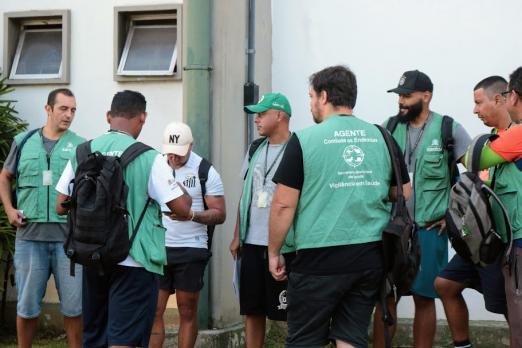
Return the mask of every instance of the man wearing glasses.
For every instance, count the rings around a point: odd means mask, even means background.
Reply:
[[[522,260],[519,264],[522,254],[522,127],[516,125],[500,135],[497,139],[485,146],[481,155],[481,169],[496,166],[496,179],[493,189],[507,209],[512,227],[513,237],[513,257],[510,263],[503,259],[503,270],[511,340],[511,347],[522,347]],[[522,119],[522,67],[518,67],[511,75],[507,89],[502,94],[506,99],[506,107],[513,122],[518,124]],[[502,221],[500,209],[493,205],[493,216],[500,216],[495,221]],[[504,241],[507,241],[505,227],[501,225],[496,228],[503,237]]]
[[[439,274],[435,281],[435,289],[443,304],[454,343],[454,348],[471,348],[469,333],[469,315],[467,305],[462,295],[463,289],[472,288],[483,294],[486,310],[507,316],[506,302],[504,288],[504,279],[502,275],[502,262],[500,254],[495,262],[484,267],[476,266],[456,253],[449,263]],[[475,87],[473,93],[475,105],[473,111],[486,126],[493,127],[492,133],[501,134],[511,127],[512,123],[506,108],[506,100],[501,94],[508,87],[508,83],[502,76],[490,76],[480,81]],[[484,181],[492,179],[493,171],[483,171],[480,176]]]

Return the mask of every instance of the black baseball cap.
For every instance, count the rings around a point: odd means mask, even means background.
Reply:
[[[387,93],[393,92],[399,94],[409,94],[416,91],[423,92],[433,92],[433,85],[430,78],[424,73],[418,70],[411,70],[413,71],[408,71],[403,74],[400,79],[397,87],[393,89],[388,90]]]

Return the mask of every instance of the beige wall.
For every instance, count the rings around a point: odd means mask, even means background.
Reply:
[[[243,85],[246,81],[247,1],[225,0],[214,0],[213,4],[212,25],[212,64],[214,68],[212,75],[212,124],[213,128],[212,159],[224,182],[228,217],[226,223],[217,229],[214,239],[213,256],[211,263],[211,314],[213,327],[223,328],[240,321],[239,306],[232,288],[232,259],[228,249],[235,223],[237,205],[241,192],[242,179],[239,174],[246,148],[246,117],[243,111]],[[182,120],[182,81],[168,82],[119,83],[112,80],[113,8],[117,6],[150,4],[142,0],[95,0],[87,2],[79,0],[61,1],[24,0],[15,2],[2,2],[2,11],[16,11],[38,9],[71,9],[71,82],[69,86],[77,95],[78,111],[72,129],[87,137],[94,137],[108,128],[103,118],[113,94],[120,89],[137,89],[147,96],[149,115],[146,125],[140,139],[156,147],[160,146],[162,127],[171,120]],[[271,2],[258,0],[256,6],[256,64],[255,81],[260,87],[260,94],[271,90]],[[20,112],[21,117],[29,121],[32,127],[43,124],[45,120],[43,108],[48,91],[58,86],[18,86],[12,97],[18,100],[17,108]],[[52,304],[58,301],[52,277],[44,301]],[[10,300],[16,300],[15,291],[10,291]],[[158,1],[157,3],[178,3],[182,1]],[[175,297],[171,296],[170,306],[175,306]]]
[[[242,179],[239,174],[246,148],[246,119],[243,109],[243,85],[246,80],[247,5],[249,1],[223,0],[214,0],[213,5],[213,69],[212,81],[213,91],[212,95],[213,101],[212,115],[213,125],[212,159],[223,179],[226,195],[227,220],[224,225],[217,230],[214,239],[214,253],[211,264],[211,312],[214,327],[223,327],[240,320],[238,303],[232,287],[232,271],[233,261],[228,248],[233,235],[236,217],[237,206],[241,192]],[[258,1],[256,5],[256,83],[260,85],[260,94],[271,89],[271,66],[272,62],[271,39],[271,14],[270,1]]]
[[[139,139],[159,150],[163,127],[170,122],[182,119],[182,81],[132,82],[117,82],[113,80],[113,29],[114,7],[121,6],[150,5],[151,2],[144,0],[34,0],[4,1],[0,0],[0,46],[3,53],[3,13],[7,12],[58,9],[69,9],[71,13],[70,85],[23,85],[15,86],[15,91],[8,96],[17,101],[16,108],[21,118],[29,122],[31,128],[43,125],[47,119],[43,108],[49,91],[55,88],[64,87],[70,88],[75,93],[78,107],[75,119],[71,127],[72,130],[87,138],[92,138],[106,131],[109,127],[105,120],[105,113],[110,107],[111,100],[115,92],[125,89],[140,91],[147,99],[148,119]],[[43,302],[59,303],[52,276]],[[156,0],[152,4],[182,4],[182,0]],[[9,289],[9,300],[16,300],[15,290]],[[175,306],[174,296],[168,304]]]

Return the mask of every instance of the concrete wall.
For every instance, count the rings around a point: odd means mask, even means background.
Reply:
[[[287,94],[291,102],[294,113],[291,123],[294,130],[313,124],[309,109],[308,78],[312,73],[330,65],[346,64],[357,74],[359,95],[354,114],[374,123],[382,123],[386,117],[397,113],[397,96],[385,92],[396,86],[403,71],[419,68],[430,76],[434,84],[433,110],[454,116],[468,131],[472,136],[489,130],[473,114],[473,86],[483,78],[492,75],[506,76],[522,63],[522,41],[517,39],[520,34],[519,15],[522,10],[522,2],[514,0],[498,3],[484,0],[442,1],[414,0],[371,1],[343,0],[318,1],[308,0],[289,0],[285,1],[272,1],[273,45],[273,63],[272,72],[274,89]],[[504,320],[501,316],[490,314],[484,310],[482,296],[471,290],[466,290],[465,296],[470,308],[471,320]],[[399,306],[399,314],[403,317],[413,317],[413,307],[410,299],[404,299]],[[443,318],[444,314],[439,302],[437,310],[439,318]]]
[[[71,71],[69,88],[75,93],[78,107],[77,114],[71,129],[88,138],[94,137],[109,129],[105,119],[105,113],[109,108],[114,93],[124,89],[139,90],[147,99],[148,120],[139,139],[158,149],[161,143],[162,128],[168,123],[182,118],[182,81],[152,82],[113,82],[113,15],[114,7],[121,6],[182,3],[181,0],[158,0],[153,2],[138,0],[94,0],[90,1],[72,0],[25,0],[21,1],[0,1],[0,12],[22,11],[52,9],[69,9],[71,13],[71,53],[70,65]],[[18,100],[16,107],[21,117],[29,122],[31,127],[41,126],[46,120],[44,108],[48,92],[63,85],[17,86],[11,97]],[[3,50],[3,35],[0,35],[0,46]],[[3,17],[0,17],[0,27],[3,31]]]
[[[57,9],[69,9],[71,13],[71,45],[70,64],[71,72],[69,85],[31,85],[15,86],[15,91],[8,96],[18,101],[16,105],[20,117],[28,122],[30,128],[39,127],[46,122],[46,114],[44,108],[49,90],[64,86],[75,92],[78,107],[75,119],[70,129],[89,139],[105,132],[108,128],[105,117],[114,93],[121,90],[128,89],[140,91],[147,99],[148,118],[139,139],[159,150],[163,128],[169,122],[182,119],[182,81],[130,82],[113,82],[113,12],[115,6],[150,5],[150,2],[141,0],[93,0],[88,2],[79,0],[62,1],[38,0],[24,0],[22,1],[0,1],[0,27],[3,32],[3,12]],[[54,283],[51,277],[44,301],[48,303],[57,303],[58,299],[55,291]],[[182,3],[181,0],[166,1],[158,0],[153,4],[172,4]],[[0,35],[0,46],[3,50],[4,35]],[[9,299],[16,300],[15,294],[11,290]],[[175,306],[175,300],[172,296],[169,306]]]
[[[239,306],[232,287],[232,258],[228,250],[233,234],[238,203],[242,188],[242,179],[239,174],[246,147],[246,117],[243,111],[243,85],[246,80],[247,11],[248,1],[222,0],[214,0],[213,5],[213,54],[212,92],[213,104],[212,113],[213,127],[212,160],[221,173],[224,184],[226,195],[227,221],[216,232],[214,236],[213,257],[211,263],[211,311],[213,327],[224,327],[230,323],[240,321]],[[256,1],[256,83],[260,85],[260,93],[270,90],[271,84],[271,63],[272,59],[270,1]]]
[[[242,181],[239,172],[246,148],[246,117],[243,111],[243,88],[246,78],[247,1],[215,0],[213,4],[212,29],[213,48],[212,99],[212,126],[213,130],[212,159],[224,182],[228,217],[226,223],[216,230],[213,246],[214,255],[211,262],[211,314],[213,327],[223,328],[240,321],[238,302],[232,290],[232,258],[229,252],[229,244],[232,238]],[[71,9],[71,82],[68,86],[77,96],[78,110],[72,129],[88,138],[94,137],[108,129],[105,119],[105,113],[109,108],[113,93],[123,89],[136,89],[147,97],[149,118],[139,139],[159,149],[163,126],[169,122],[182,119],[182,81],[162,82],[120,83],[113,81],[113,10],[114,6],[139,5],[151,5],[147,0],[95,0],[87,2],[79,0],[65,1],[25,0],[16,2],[4,1],[0,3],[0,12],[40,9]],[[271,5],[269,1],[257,1],[256,56],[256,83],[260,85],[260,94],[271,89]],[[17,86],[12,98],[18,100],[16,107],[21,117],[29,122],[31,127],[41,126],[47,120],[43,109],[48,92],[57,85],[33,86]],[[58,303],[52,278],[44,301],[48,303]],[[155,1],[154,4],[179,3],[183,1]],[[11,290],[10,299],[15,300],[15,294]],[[3,28],[3,17],[0,17],[0,28]],[[176,305],[172,296],[170,306]],[[0,34],[0,48],[3,43]]]

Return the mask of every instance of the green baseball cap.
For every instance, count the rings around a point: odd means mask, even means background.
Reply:
[[[291,107],[289,102],[287,98],[283,94],[279,93],[265,93],[260,99],[257,104],[253,105],[249,105],[244,107],[245,112],[250,113],[259,113],[264,112],[270,109],[280,110],[288,114],[288,116],[291,116]]]

